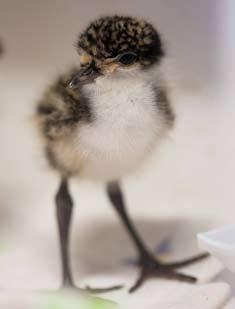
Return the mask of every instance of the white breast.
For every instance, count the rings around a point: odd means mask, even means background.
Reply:
[[[123,78],[112,78],[110,77],[98,79],[95,84],[87,86],[85,90],[90,99],[92,112],[94,116],[94,121],[90,124],[86,124],[79,128],[76,140],[80,155],[82,150],[83,163],[80,173],[84,176],[106,180],[119,178],[135,169],[144,159],[156,143],[163,132],[165,127],[164,120],[158,110],[156,102],[156,95],[151,84],[145,79],[140,76],[133,76],[127,79]]]

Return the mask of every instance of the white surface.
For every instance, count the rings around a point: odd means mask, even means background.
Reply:
[[[106,221],[99,222],[95,221],[89,222],[81,222],[80,227],[76,226],[76,230],[73,235],[72,248],[73,275],[80,286],[90,285],[96,287],[108,286],[114,284],[124,284],[126,289],[102,295],[117,302],[124,308],[151,308],[158,305],[164,308],[170,308],[169,306],[181,305],[183,309],[186,305],[194,303],[196,307],[203,304],[207,308],[220,308],[220,305],[225,303],[231,293],[228,285],[224,283],[215,283],[205,284],[210,281],[222,270],[221,264],[214,259],[210,258],[179,270],[184,273],[196,276],[199,280],[198,284],[194,285],[156,278],[148,281],[139,291],[131,295],[126,292],[133,283],[137,275],[137,269],[126,265],[124,261],[128,258],[135,258],[135,253],[130,245],[129,240],[120,226]],[[38,299],[44,299],[48,295],[38,291],[43,290],[56,292],[60,282],[59,261],[58,251],[51,245],[55,244],[55,239],[50,245],[45,243],[47,233],[43,236],[29,235],[24,238],[24,245],[13,240],[11,245],[2,252],[0,259],[1,270],[0,285],[0,309],[6,303],[7,297],[11,296],[13,305],[11,309],[19,309],[13,304],[17,300],[16,296],[27,304],[29,309],[34,309],[33,304],[38,303]],[[173,220],[159,222],[147,220],[149,221],[138,221],[137,223],[143,237],[148,240],[149,247],[153,248],[164,239],[170,238],[172,243],[169,253],[160,258],[167,260],[174,260],[193,255],[197,252],[195,238],[196,231],[203,229],[203,223],[187,220],[183,221]],[[53,234],[54,230],[48,230],[48,224],[44,223],[46,230]],[[35,243],[30,242],[31,237],[35,239]]]
[[[234,309],[235,307],[235,298],[232,299],[232,300],[228,302],[228,304],[222,309]]]
[[[161,285],[157,285],[153,290],[150,287],[148,297],[146,294],[129,297],[128,302],[122,302],[119,307],[106,302],[106,306],[89,306],[87,301],[77,294],[65,292],[63,293],[49,292],[45,293],[35,292],[28,293],[24,292],[5,292],[4,294],[0,293],[0,304],[1,308],[14,309],[48,309],[52,308],[71,309],[91,309],[95,308],[112,309],[116,308],[127,309],[133,308],[138,309],[157,309],[155,308],[167,309],[223,309],[222,308],[229,296],[229,285],[222,283],[206,284],[194,288],[182,285],[180,287],[173,284],[170,286],[163,282]],[[224,308],[234,309],[232,301],[229,306],[223,307]],[[169,301],[169,294],[171,297],[171,301]],[[153,293],[157,297],[152,297]],[[212,299],[211,295],[215,295]],[[149,299],[146,301],[146,296]]]
[[[141,293],[136,297],[129,297],[128,302],[121,304],[121,308],[130,309],[130,308],[143,309],[154,309],[158,308],[165,309],[219,309],[226,303],[230,294],[230,290],[229,285],[223,283],[205,284],[200,286],[194,287],[188,285],[170,284],[162,281],[160,285],[156,285],[151,289],[150,287],[148,294]],[[154,297],[150,296],[154,295]]]

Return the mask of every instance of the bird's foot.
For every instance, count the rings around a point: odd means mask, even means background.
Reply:
[[[89,293],[96,294],[104,293],[118,290],[123,288],[125,286],[121,285],[116,285],[112,286],[103,288],[96,288],[88,286],[87,286],[84,288],[82,290]]]
[[[184,260],[173,263],[161,263],[155,259],[151,256],[147,255],[141,258],[139,264],[141,269],[140,274],[136,282],[129,291],[131,293],[135,291],[143,285],[146,280],[156,277],[160,278],[164,278],[174,280],[191,283],[194,283],[198,280],[195,277],[178,272],[177,268],[183,267],[207,258],[210,255],[206,253]]]
[[[69,282],[65,282],[62,287],[63,289],[74,290],[82,293],[99,294],[113,291],[121,289],[125,286],[122,285],[116,285],[108,287],[101,288],[97,288],[91,287],[88,285],[83,288],[78,287],[71,281],[67,281]]]

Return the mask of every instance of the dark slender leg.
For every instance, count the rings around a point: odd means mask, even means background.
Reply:
[[[56,202],[57,217],[59,234],[62,266],[62,279],[63,287],[75,288],[73,281],[70,264],[69,244],[70,228],[72,216],[73,202],[70,194],[68,188],[68,183],[67,179],[62,179],[60,185],[60,186],[55,198]],[[101,293],[116,290],[122,288],[121,284],[116,286],[112,286],[107,288],[90,288],[89,286],[84,289],[80,289],[78,290],[87,291],[93,293]]]
[[[175,269],[179,267],[185,266],[203,259],[209,256],[206,254],[202,254],[192,258],[184,260],[179,262],[166,264],[162,263],[157,259],[153,256],[147,248],[131,221],[125,208],[125,205],[120,186],[119,186],[118,182],[110,182],[107,186],[107,190],[108,196],[112,204],[116,210],[121,220],[128,232],[138,252],[139,256],[139,264],[141,268],[140,276],[134,286],[130,289],[130,293],[134,291],[138,288],[149,278],[159,276],[157,277],[161,277],[183,281],[190,282],[195,282],[196,278],[176,272]]]
[[[73,203],[72,199],[68,190],[68,184],[66,179],[62,179],[59,189],[56,195],[56,204],[57,216],[59,235],[60,243],[60,247],[62,266],[62,280],[63,286],[67,286],[71,287],[73,286],[73,282],[70,265],[69,243],[70,227],[71,220],[72,216]]]

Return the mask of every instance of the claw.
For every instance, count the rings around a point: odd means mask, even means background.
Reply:
[[[198,255],[194,257],[186,259],[182,261],[171,263],[167,263],[164,265],[165,267],[174,268],[178,268],[186,266],[204,259],[210,256],[210,254],[208,253],[203,253],[205,254]]]
[[[123,285],[116,285],[108,287],[101,288],[97,288],[91,287],[88,285],[83,288],[78,287],[73,283],[71,282],[70,284],[66,284],[61,287],[64,289],[75,290],[84,293],[99,294],[104,293],[121,289],[125,286]]]
[[[144,270],[142,270],[140,275],[135,284],[129,289],[129,293],[133,293],[134,292],[139,288],[141,287],[145,280],[146,281],[148,279],[148,275],[146,274]]]
[[[121,289],[125,286],[124,285],[120,285],[112,286],[105,288],[93,288],[88,285],[87,285],[84,290],[85,291],[91,293],[97,294],[102,293],[104,293],[117,290]]]
[[[156,277],[161,278],[165,278],[167,279],[181,281],[181,282],[194,283],[197,281],[197,278],[193,277],[194,276],[187,275],[171,270],[164,270],[164,271],[155,269],[157,270],[153,271],[150,271],[142,270],[140,275],[135,284],[129,289],[129,293],[132,293],[142,286],[144,282],[150,278]]]
[[[206,254],[202,254],[195,257],[188,259],[184,260],[180,262],[166,264],[162,264],[156,260],[155,260],[151,258],[147,258],[147,260],[142,260],[141,271],[140,275],[137,280],[135,284],[129,289],[129,292],[132,293],[142,286],[145,281],[151,278],[157,277],[160,278],[165,278],[167,279],[180,281],[183,282],[194,283],[198,280],[195,277],[188,275],[175,271],[176,268],[182,267],[199,261],[208,257],[210,255]]]

